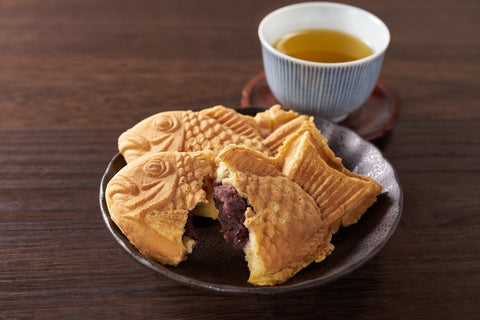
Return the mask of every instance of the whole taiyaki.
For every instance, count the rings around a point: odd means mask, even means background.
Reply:
[[[212,151],[188,152],[164,152],[145,156],[133,161],[119,171],[109,182],[106,189],[106,201],[112,219],[134,246],[143,254],[164,264],[175,265],[186,259],[186,255],[191,252],[195,241],[195,234],[191,224],[192,211],[199,206],[208,204],[206,192],[202,189],[204,181],[208,179],[212,180],[214,175],[214,155]]]
[[[228,144],[244,145],[268,154],[268,148],[263,145],[263,137],[259,130],[260,129],[253,119],[238,113],[234,110],[221,106],[217,106],[196,112],[192,111],[172,111],[158,113],[143,120],[120,135],[118,139],[118,147],[128,164],[142,155],[166,151],[190,151],[211,150],[217,154]]]
[[[276,167],[275,161],[254,150],[245,147],[229,145],[218,155],[217,184],[214,191],[216,204],[219,209],[219,220],[226,240],[232,242],[235,248],[243,248],[250,272],[249,283],[260,286],[282,284],[312,262],[320,262],[332,252],[334,246],[330,243],[331,234],[322,218],[321,212],[314,199],[297,184],[283,175]]]

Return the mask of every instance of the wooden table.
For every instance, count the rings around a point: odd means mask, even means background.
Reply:
[[[210,318],[263,319],[340,318],[363,319],[478,319],[480,310],[480,101],[479,94],[480,4],[477,0],[373,1],[347,1],[379,15],[390,28],[393,38],[380,76],[399,94],[403,108],[398,122],[389,136],[376,142],[397,170],[404,192],[403,216],[395,234],[379,254],[359,269],[324,287],[278,296],[223,295],[181,285],[140,265],[119,247],[107,230],[101,216],[98,201],[99,182],[108,162],[116,152],[116,139],[121,132],[147,116],[164,110],[199,109],[219,104],[239,106],[244,83],[263,69],[256,31],[258,23],[265,14],[290,1],[112,1],[81,0],[63,1],[0,1],[0,319],[7,319],[193,319]]]

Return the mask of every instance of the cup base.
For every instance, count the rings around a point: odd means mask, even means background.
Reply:
[[[343,115],[330,120],[353,130],[362,137],[367,140],[374,140],[384,136],[391,130],[398,119],[401,109],[401,102],[394,90],[388,86],[379,79],[371,95],[363,105],[353,112],[347,115]],[[279,104],[278,100],[274,97],[267,83],[264,72],[261,72],[250,79],[244,87],[242,91],[241,104],[242,107],[251,106],[256,106],[271,107],[272,105]]]

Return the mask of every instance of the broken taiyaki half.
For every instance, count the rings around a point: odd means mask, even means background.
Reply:
[[[106,189],[106,200],[111,218],[133,245],[144,255],[162,263],[175,266],[187,258],[187,254],[191,253],[196,240],[196,234],[193,228],[192,217],[194,211],[201,207],[210,205],[203,184],[208,180],[214,180],[214,155],[212,151],[200,152],[163,152],[139,158],[123,167],[109,182]]]
[[[342,165],[342,160],[336,156],[328,146],[327,139],[323,137],[312,122],[305,122],[295,133],[289,136],[279,150],[279,154],[276,158],[277,166],[281,168],[282,173],[290,179],[298,184],[314,198],[322,213],[322,216],[329,226],[330,230],[335,234],[338,230],[340,225],[346,227],[356,223],[372,204],[376,202],[378,196],[382,190],[382,186],[370,177],[354,173],[350,171]]]
[[[263,139],[258,126],[252,119],[238,113],[234,110],[223,106],[217,106],[196,112],[190,110],[186,111],[171,111],[158,113],[143,120],[120,135],[118,139],[118,148],[128,163],[146,154],[153,154],[158,152],[173,151],[186,152],[193,151],[210,150],[217,154],[228,144],[244,145],[269,155],[269,149],[263,145]]]
[[[286,177],[276,168],[275,161],[252,149],[236,146],[227,146],[217,157],[217,177],[214,195],[216,205],[219,210],[219,220],[222,225],[225,240],[232,243],[235,248],[243,249],[250,273],[248,283],[259,286],[269,286],[283,283],[313,262],[321,262],[332,252],[331,235],[313,198],[297,184]]]

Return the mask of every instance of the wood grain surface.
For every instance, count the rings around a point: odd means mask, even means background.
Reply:
[[[239,106],[242,87],[263,68],[256,32],[258,23],[266,13],[291,2],[274,0],[256,1],[191,1],[1,0],[0,5],[0,319],[422,319],[478,319],[480,311],[480,80],[480,2],[474,0],[376,1],[372,0],[344,1],[368,10],[382,18],[390,28],[392,39],[381,74],[383,81],[395,89],[402,102],[402,113],[394,129],[387,137],[375,142],[397,170],[404,192],[403,217],[395,234],[379,254],[359,269],[324,287],[284,295],[268,296],[223,295],[183,286],[138,264],[118,246],[102,220],[98,202],[99,182],[108,162],[117,153],[116,140],[119,134],[147,116],[164,110],[199,109],[216,105]]]

